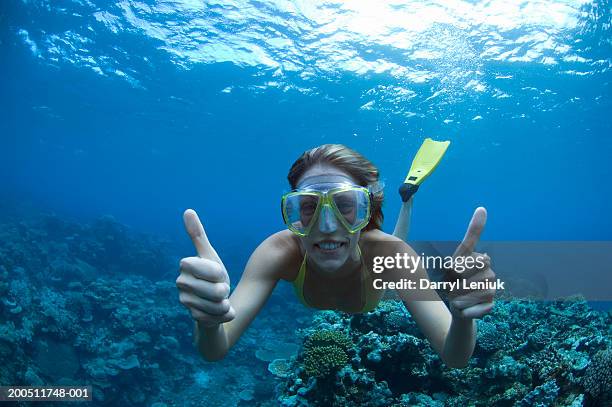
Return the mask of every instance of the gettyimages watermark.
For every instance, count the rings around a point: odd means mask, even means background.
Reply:
[[[493,281],[469,281],[469,277],[480,272],[484,272],[490,265],[489,256],[485,253],[472,256],[451,256],[429,255],[413,255],[405,253],[397,253],[393,256],[374,256],[371,270],[376,274],[382,274],[391,270],[401,270],[414,275],[420,268],[425,270],[438,269],[446,270],[448,274],[454,274],[459,277],[443,281],[433,281],[428,278],[400,278],[396,280],[386,281],[383,277],[373,279],[373,288],[381,290],[393,289],[414,290],[425,290],[430,289],[447,291],[449,293],[468,290],[504,289],[504,282],[499,278]]]
[[[415,241],[408,244],[414,250],[407,252],[403,243],[379,242],[367,243],[363,250],[366,264],[371,271],[371,285],[378,290],[404,290],[412,300],[439,300],[439,296],[461,295],[473,290],[496,290],[496,298],[541,300],[546,301],[576,296],[581,296],[590,301],[612,301],[612,241],[508,241],[480,242],[471,256],[453,256],[460,242],[444,241]],[[494,278],[479,278],[489,267],[494,273]]]
[[[438,268],[452,269],[459,273],[462,273],[473,268],[484,269],[486,265],[485,257],[486,253],[473,256],[454,256],[427,255],[423,254],[414,256],[405,252],[403,253],[396,253],[392,256],[377,256],[373,257],[372,271],[375,273],[382,273],[385,269],[396,268],[402,268],[414,273],[419,266],[427,269]]]

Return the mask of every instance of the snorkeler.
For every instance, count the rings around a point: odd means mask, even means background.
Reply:
[[[373,274],[365,264],[364,257],[393,255],[384,251],[386,247],[400,248],[402,252],[416,257],[415,252],[404,240],[381,231],[383,192],[379,185],[379,173],[376,167],[360,154],[342,145],[326,144],[304,152],[289,170],[288,178],[292,191],[282,196],[281,209],[287,228],[268,237],[253,252],[235,289],[230,295],[230,279],[222,261],[209,241],[196,212],[190,209],[184,212],[184,222],[198,255],[180,260],[180,274],[176,281],[180,302],[188,308],[195,321],[195,342],[202,357],[209,361],[220,360],[225,356],[260,311],[280,280],[292,282],[299,298],[305,305],[318,309],[330,309],[353,313],[367,312],[376,308],[384,293],[372,285]],[[494,289],[461,291],[450,298],[448,308],[434,289],[425,290],[434,301],[420,301],[413,299],[409,290],[395,290],[415,322],[443,361],[450,367],[465,367],[473,353],[476,337],[475,319],[488,314],[493,306]],[[448,274],[473,282],[495,280],[488,257],[473,252],[486,222],[486,209],[476,208],[464,238],[453,255],[457,257],[479,256],[487,260],[459,274],[453,269]],[[390,279],[428,279],[428,274],[422,266],[414,270],[396,270]],[[382,242],[394,243],[390,245],[371,244]],[[403,225],[401,233],[407,233],[407,226]],[[407,218],[400,216],[400,222],[407,222]],[[367,253],[376,249],[383,253]]]

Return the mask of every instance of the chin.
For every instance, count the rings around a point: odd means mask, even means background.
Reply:
[[[348,254],[345,250],[343,253],[339,253],[333,256],[325,255],[321,255],[320,253],[316,253],[315,256],[311,256],[316,262],[318,267],[322,270],[326,272],[332,273],[344,265],[348,258]]]

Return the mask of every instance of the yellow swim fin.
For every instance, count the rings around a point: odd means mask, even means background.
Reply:
[[[407,202],[417,191],[421,183],[435,170],[450,144],[450,141],[435,141],[430,138],[426,138],[414,158],[407,176],[399,191],[403,202]]]

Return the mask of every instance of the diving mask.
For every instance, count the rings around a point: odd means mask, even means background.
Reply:
[[[316,222],[324,208],[331,211],[347,230],[351,234],[355,233],[362,229],[368,224],[371,214],[371,200],[368,188],[345,183],[319,183],[300,188],[283,195],[281,202],[281,208],[284,222],[293,233],[300,236],[307,236]]]

